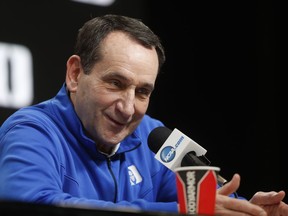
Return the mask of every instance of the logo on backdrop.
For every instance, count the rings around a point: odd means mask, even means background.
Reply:
[[[32,59],[32,55],[30,51],[27,47],[21,45],[11,44],[0,42],[0,98],[0,107],[11,108],[15,108],[17,109],[27,105],[31,104],[33,100],[33,73],[32,66],[33,64]]]
[[[116,0],[71,0],[73,1],[85,4],[89,4],[99,6],[109,6],[113,4]]]

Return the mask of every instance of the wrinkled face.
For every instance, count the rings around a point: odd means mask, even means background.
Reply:
[[[102,151],[109,153],[112,147],[119,143],[137,127],[148,108],[150,95],[153,91],[158,70],[158,57],[155,49],[148,49],[140,45],[121,32],[114,32],[109,34],[102,44],[102,52],[103,56],[102,60],[96,63],[89,75],[84,75],[80,57],[75,55],[70,57],[67,63],[67,68],[66,81],[75,110],[88,134],[96,143],[98,148]]]

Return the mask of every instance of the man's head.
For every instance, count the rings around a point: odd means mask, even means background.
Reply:
[[[77,40],[75,54],[68,59],[67,64],[66,82],[74,108],[82,123],[86,131],[88,136],[95,140],[98,148],[103,151],[109,153],[111,149],[128,135],[132,133],[139,124],[147,110],[149,103],[150,96],[154,88],[156,79],[161,66],[165,60],[164,52],[158,37],[146,26],[138,20],[126,17],[114,15],[109,15],[90,20],[80,29]]]
[[[165,56],[164,49],[160,41],[159,37],[152,32],[151,29],[138,19],[116,15],[110,14],[98,17],[97,17],[86,22],[79,30],[75,46],[74,54],[80,56],[85,73],[89,73],[94,64],[101,59],[101,51],[100,47],[101,43],[106,36],[110,33],[116,31],[121,31],[126,33],[131,39],[135,40],[143,46],[147,48],[151,48],[154,47],[156,51],[158,56],[159,66],[159,71],[165,60]]]

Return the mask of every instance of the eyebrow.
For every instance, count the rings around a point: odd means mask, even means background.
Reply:
[[[122,80],[126,82],[130,82],[130,78],[129,80],[126,76],[123,76],[123,75],[116,72],[113,72],[108,75],[104,76],[104,78],[114,78]],[[147,83],[142,83],[140,82],[142,88],[144,87],[148,89],[152,92],[154,89],[154,85],[146,82]]]

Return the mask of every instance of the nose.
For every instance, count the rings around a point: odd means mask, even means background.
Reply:
[[[121,98],[118,102],[116,108],[117,106],[117,109],[125,119],[129,119],[135,112],[135,92],[131,90],[132,91],[128,91],[124,93],[123,93]]]

